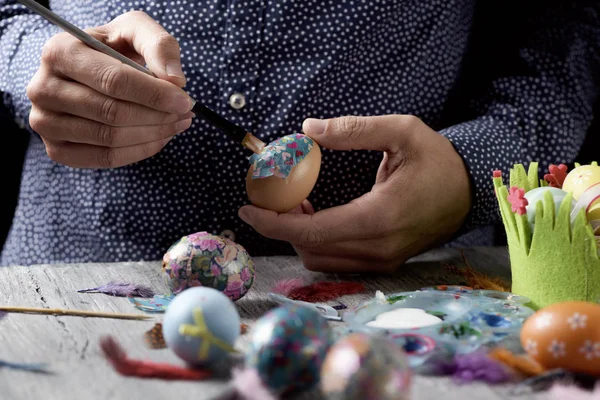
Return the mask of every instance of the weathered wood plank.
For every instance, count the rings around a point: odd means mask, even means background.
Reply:
[[[0,324],[0,359],[17,362],[48,362],[54,375],[41,375],[9,370],[0,370],[0,386],[2,400],[43,398],[48,400],[88,399],[146,399],[183,398],[208,399],[220,392],[226,381],[211,381],[194,383],[124,378],[114,372],[100,354],[98,346],[99,338],[106,334],[114,335],[127,349],[132,357],[182,364],[169,350],[149,350],[145,346],[141,335],[162,318],[159,314],[154,321],[130,321],[90,318],[10,314]],[[32,267],[15,267],[0,269],[0,303],[7,305],[85,309],[133,313],[137,312],[126,299],[97,294],[79,294],[76,290],[101,285],[111,281],[126,281],[147,284],[159,292],[167,292],[161,275],[159,262],[137,263],[38,266]],[[366,276],[311,273],[303,268],[296,257],[257,258],[257,280],[250,293],[237,303],[243,322],[250,323],[274,306],[265,296],[277,281],[284,278],[303,277],[307,282],[326,279],[355,280],[363,282],[368,290],[365,294],[344,297],[342,301],[350,307],[372,297],[377,289],[387,293],[416,289],[435,284],[460,284],[460,278],[449,275],[443,264],[450,263],[460,267],[464,264],[459,250],[442,249],[430,252],[414,259],[392,276]],[[452,399],[506,399],[509,387],[491,388],[480,384],[457,387],[448,380],[417,377],[414,386],[414,399],[427,400]],[[497,275],[509,280],[508,260],[504,248],[467,249],[465,253],[471,266],[491,275]],[[319,398],[318,393],[308,393],[302,398]],[[243,347],[244,339],[238,344]],[[522,397],[528,399],[543,397]]]

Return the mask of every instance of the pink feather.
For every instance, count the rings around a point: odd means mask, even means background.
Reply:
[[[596,387],[594,391],[590,391],[584,390],[572,385],[568,385],[556,384],[551,388],[550,393],[552,399],[559,400],[600,400],[600,385]]]
[[[245,370],[234,369],[233,372],[232,383],[240,397],[245,400],[277,400],[277,397],[273,396],[267,388],[263,384],[258,372],[254,369],[243,369]]]
[[[274,287],[272,291],[275,293],[280,294],[287,297],[291,292],[303,286],[304,286],[304,281],[300,278],[293,278],[291,279],[284,279],[277,282]]]

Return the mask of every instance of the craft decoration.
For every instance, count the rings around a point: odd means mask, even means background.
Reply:
[[[522,165],[516,165],[510,172],[510,185],[504,186],[501,172],[495,171],[493,179],[502,219],[506,232],[512,272],[512,292],[529,298],[533,302],[529,305],[536,309],[558,302],[569,301],[594,301],[600,298],[600,260],[598,255],[597,240],[600,236],[595,237],[593,228],[595,221],[588,221],[591,216],[600,192],[600,185],[592,186],[600,178],[599,169],[596,164],[576,168],[567,175],[562,184],[562,189],[550,188],[533,192],[540,184],[537,174],[538,163],[530,163],[528,173]],[[533,221],[529,219],[535,209]],[[556,186],[560,181],[560,175],[556,180]],[[561,190],[567,193],[563,198]],[[560,199],[560,204],[557,211],[557,203]],[[554,170],[555,178],[558,173]],[[574,207],[573,200],[577,200]]]
[[[237,301],[245,295],[253,284],[255,272],[255,264],[245,249],[238,244],[224,237],[212,235],[206,232],[199,232],[184,237],[171,246],[163,258],[162,268],[170,288],[175,295],[190,287],[202,286],[212,288],[221,291],[233,301]]]
[[[267,145],[259,155],[255,154],[250,157],[250,166],[246,179],[246,188],[250,201],[256,206],[281,213],[287,212],[292,210],[301,204],[303,200],[307,198],[316,183],[320,171],[321,157],[321,150],[317,143],[308,136],[301,134],[292,134],[281,138]]]
[[[412,374],[405,356],[402,350],[387,338],[363,333],[353,333],[346,336],[333,345],[328,352],[321,368],[321,381],[320,388],[327,400],[360,400],[367,399],[390,400],[407,400],[411,398],[411,384]]]
[[[212,376],[211,371],[203,369],[196,369],[186,368],[166,363],[158,363],[150,361],[133,360],[128,357],[125,351],[117,342],[114,338],[108,336],[101,339],[100,344],[101,349],[104,355],[116,371],[124,376],[143,378],[159,378],[169,380],[190,380],[194,381],[207,379]]]
[[[447,354],[446,361],[450,360],[456,354],[466,354],[488,346],[495,346],[519,339],[520,329],[525,320],[535,312],[525,305],[530,299],[508,292],[485,290],[472,290],[463,286],[453,286],[441,285],[432,287],[427,287],[415,292],[403,292],[386,295],[380,292],[376,294],[375,298],[347,311],[343,316],[350,332],[360,332],[384,335],[388,337],[404,350],[412,368],[421,367],[430,361],[435,361],[435,354],[441,352]],[[418,324],[398,326],[397,320],[385,321],[380,316],[390,312],[410,312],[412,317],[419,316]],[[420,321],[426,316],[436,320],[436,324],[428,324]]]
[[[139,299],[130,297],[129,300],[135,307],[143,311],[150,313],[164,313],[171,302],[175,296],[173,295],[154,295],[154,297],[148,300],[144,299]]]
[[[482,381],[491,384],[496,384],[508,382],[512,379],[510,371],[506,366],[488,355],[487,351],[478,350],[473,352],[465,354],[457,354],[448,362],[440,361],[437,367],[438,374],[452,376],[454,383],[459,384],[464,384],[476,381]]]
[[[325,319],[316,311],[310,308],[297,305],[285,304],[268,312],[256,322],[249,335],[249,348],[246,353],[245,362],[246,369],[255,369],[264,385],[276,396],[288,395],[315,387],[319,382],[321,365],[328,350],[333,343],[333,331]]]
[[[154,292],[153,289],[147,286],[130,283],[123,283],[109,282],[108,284],[93,288],[78,290],[77,293],[101,293],[113,296],[122,297],[135,297],[150,298],[154,296]]]
[[[510,292],[510,288],[498,277],[490,277],[472,268],[463,251],[461,251],[461,256],[466,267],[461,268],[450,264],[444,264],[445,269],[449,272],[463,277],[466,281],[466,289],[487,290],[492,290],[502,292]],[[448,285],[438,285],[438,287],[443,287]]]
[[[287,297],[292,291],[305,285],[304,280],[300,278],[292,278],[290,279],[283,279],[277,282],[272,290],[273,293],[279,294]]]
[[[288,293],[287,297],[293,300],[297,300],[309,302],[322,302],[334,300],[343,296],[361,293],[365,291],[364,285],[358,282],[317,282],[312,284],[293,289]]]
[[[553,385],[549,392],[550,399],[561,400],[600,400],[600,385],[596,386],[593,391],[589,391],[578,387],[574,385],[557,384]]]
[[[42,314],[46,315],[67,316],[89,317],[118,319],[139,320],[146,320],[152,318],[148,316],[137,314],[129,314],[105,312],[98,311],[78,310],[51,308],[16,307],[12,306],[0,306],[0,311],[12,313]]]
[[[600,305],[586,302],[561,302],[545,307],[538,311],[524,323],[521,333],[521,343],[527,354],[547,370],[559,368],[600,377],[600,331],[596,323],[600,318]]]
[[[155,326],[144,334],[144,338],[147,346],[153,349],[160,349],[167,348],[166,342],[165,342],[162,330],[162,323],[156,323]]]
[[[176,296],[169,305],[166,311],[163,322],[163,333],[166,344],[176,355],[192,366],[205,366],[228,357],[230,353],[235,352],[234,347],[236,341],[240,334],[240,318],[236,308],[232,301],[220,291],[206,287],[194,287],[185,290]]]

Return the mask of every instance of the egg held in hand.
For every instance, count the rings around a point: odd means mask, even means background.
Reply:
[[[261,154],[251,156],[250,161],[250,167],[246,179],[246,188],[248,196],[252,204],[258,207],[280,213],[289,212],[301,204],[310,194],[319,176],[321,161],[321,150],[317,143],[308,136],[301,134],[293,134],[281,138],[267,145]]]

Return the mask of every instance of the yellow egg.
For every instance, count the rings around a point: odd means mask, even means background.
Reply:
[[[319,176],[321,161],[321,152],[317,143],[307,136],[300,134],[296,134],[283,137],[267,145],[261,154],[252,156],[250,160],[251,164],[246,179],[246,188],[249,199],[255,206],[280,213],[289,212],[301,204],[310,194]]]
[[[577,201],[587,189],[596,184],[600,183],[600,166],[584,165],[586,166],[581,166],[574,169],[568,174],[563,183],[562,188],[564,191],[572,193],[573,199]],[[600,198],[592,203],[588,210],[587,217],[588,221],[600,219]]]

